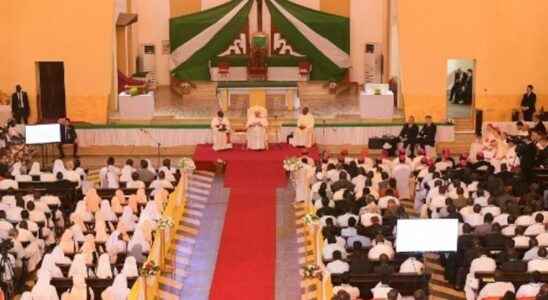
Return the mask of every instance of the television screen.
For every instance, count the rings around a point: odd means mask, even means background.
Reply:
[[[25,126],[25,132],[26,144],[40,144],[57,143],[61,142],[60,124],[40,124],[38,125],[29,125]]]
[[[459,224],[457,219],[402,219],[397,221],[396,244],[396,251],[399,252],[453,252],[457,251],[457,244]]]

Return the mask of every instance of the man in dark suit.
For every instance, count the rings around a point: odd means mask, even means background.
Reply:
[[[411,156],[414,156],[415,145],[417,144],[417,139],[419,131],[418,127],[415,123],[415,120],[413,116],[410,116],[409,119],[408,123],[405,124],[400,132],[399,136],[403,141],[403,145],[406,150],[409,145],[410,148]]]
[[[532,121],[532,118],[536,110],[535,108],[536,102],[536,95],[533,91],[533,86],[528,84],[526,93],[523,96],[521,103],[521,108],[523,115],[523,120],[526,121]]]
[[[30,114],[30,110],[28,96],[26,92],[22,90],[21,86],[17,84],[16,88],[16,92],[12,94],[11,104],[12,108],[12,113],[13,117],[18,124],[22,121],[26,124],[28,124],[28,118]]]
[[[333,193],[341,189],[354,190],[354,184],[346,178],[348,177],[346,172],[340,172],[339,176],[339,180],[333,183],[331,187]]]
[[[450,92],[449,102],[456,102],[458,97],[458,94],[460,90],[462,87],[462,81],[463,73],[461,69],[459,67],[455,73],[454,78],[454,82]]]
[[[435,141],[437,128],[436,125],[432,122],[432,118],[429,114],[425,118],[426,123],[423,126],[419,133],[419,142],[424,151],[426,146],[435,147]]]
[[[66,144],[73,144],[73,155],[76,159],[78,156],[78,143],[77,134],[74,127],[71,123],[69,118],[61,118],[59,121],[61,133],[61,143],[58,144],[59,153],[61,158],[64,158],[64,154],[63,145]]]

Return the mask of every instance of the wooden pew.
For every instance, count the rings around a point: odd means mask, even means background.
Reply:
[[[422,289],[428,296],[429,290],[429,283],[431,275],[429,274],[422,274],[422,275],[402,273],[394,273],[384,282],[389,285],[389,286],[399,291],[399,293],[405,296],[410,296],[417,290]],[[381,280],[383,276],[376,274],[367,274],[359,275],[341,274],[341,275],[331,274],[333,285],[338,285],[345,282],[360,289],[360,293],[363,299],[373,298],[366,295],[370,295],[371,291]]]
[[[533,273],[527,273],[505,272],[476,272],[475,276],[479,281],[479,291],[487,284],[493,282],[500,281],[507,282],[511,282],[517,290],[521,285],[526,284],[532,281],[534,277]],[[540,273],[540,278],[542,282],[548,282],[548,273]]]

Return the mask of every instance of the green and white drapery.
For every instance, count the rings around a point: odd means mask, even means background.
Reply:
[[[305,55],[312,65],[312,72],[310,75],[310,80],[340,80],[345,74],[347,69],[350,65],[350,58],[349,54],[350,44],[350,32],[349,19],[347,18],[325,13],[307,8],[296,4],[288,0],[266,0],[271,16],[271,23],[282,35],[297,52]]]
[[[313,10],[296,4],[288,0],[265,0],[271,16],[271,23],[282,35],[296,51],[306,56],[312,65],[312,72],[310,78],[314,80],[338,80],[342,78],[350,64],[349,50],[350,46],[349,19]],[[171,19],[170,24],[171,54],[171,67],[172,75],[180,80],[209,80],[209,69],[208,62],[228,48],[238,34],[246,24],[254,0],[234,0],[225,4],[197,13]]]
[[[234,0],[224,4],[198,13],[170,19],[171,68],[172,75],[178,79],[183,80],[209,80],[209,70],[208,63],[212,57],[217,56],[229,47],[237,35],[246,24],[248,15],[253,1],[249,0]]]

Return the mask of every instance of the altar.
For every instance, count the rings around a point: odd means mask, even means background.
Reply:
[[[309,80],[309,74],[304,57],[299,57],[288,55],[275,55],[266,58],[266,80],[271,81],[305,81]],[[246,81],[250,80],[249,71],[250,58],[246,55],[229,55],[221,57],[213,57],[209,64],[209,74],[212,81],[222,82],[223,81]]]
[[[394,114],[394,95],[388,88],[388,84],[366,84],[365,90],[360,93],[359,103],[360,107],[360,117],[369,119],[371,118],[378,119],[391,119]]]
[[[266,82],[256,81],[248,81],[244,82],[232,81],[227,82],[219,82],[217,86],[217,95],[221,109],[225,111],[229,109],[231,105],[231,98],[235,95],[249,95],[249,107],[258,106],[267,107],[267,95],[280,95],[284,97],[286,106],[289,111],[293,110],[297,106],[299,105],[298,94],[298,87],[297,82],[291,81]]]
[[[151,91],[146,94],[132,96],[126,92],[120,93],[118,99],[120,117],[138,119],[152,119],[154,114],[154,107],[155,99],[154,92]]]

